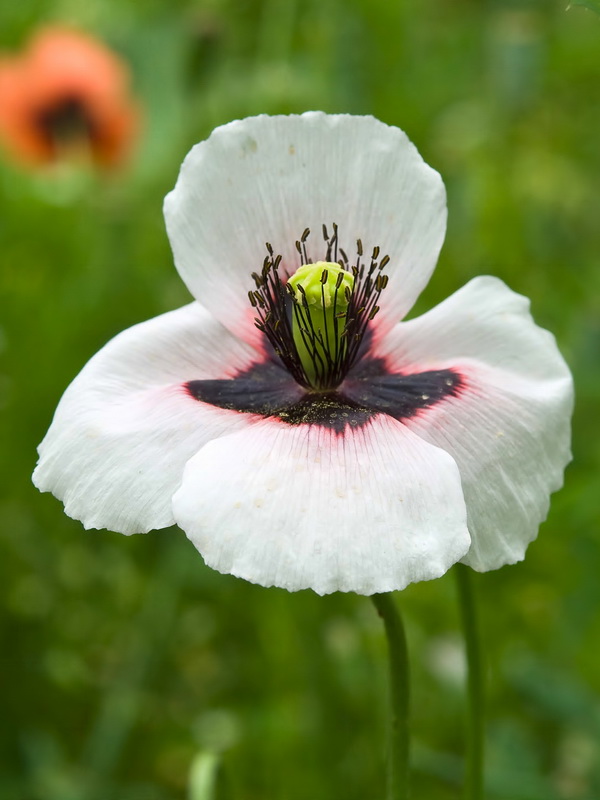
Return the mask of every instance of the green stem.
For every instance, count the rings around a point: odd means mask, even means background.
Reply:
[[[467,726],[467,752],[464,796],[466,800],[483,800],[484,794],[484,731],[485,715],[484,710],[484,681],[480,641],[470,568],[462,564],[457,564],[454,570],[457,580],[459,605],[465,642],[468,673],[467,677],[468,699]]]
[[[391,730],[389,748],[387,780],[387,800],[407,800],[409,792],[409,673],[407,643],[403,623],[395,602],[390,594],[375,594],[371,598],[384,624],[388,644],[389,660],[391,718]]]

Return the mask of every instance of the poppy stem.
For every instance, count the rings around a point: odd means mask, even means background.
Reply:
[[[467,747],[464,795],[465,800],[484,800],[484,725],[485,721],[484,696],[484,680],[479,630],[470,568],[460,563],[455,566],[460,614],[465,641],[467,664],[467,681],[468,699],[467,722]]]
[[[407,643],[402,619],[392,595],[388,594],[374,594],[371,598],[384,624],[388,644],[390,685],[391,724],[387,770],[387,800],[407,800],[409,793],[409,671]]]

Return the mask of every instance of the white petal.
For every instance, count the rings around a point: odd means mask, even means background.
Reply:
[[[338,223],[342,246],[352,257],[359,237],[368,253],[375,244],[392,258],[386,270],[391,279],[382,296],[378,324],[395,323],[410,309],[432,273],[445,235],[446,211],[444,186],[438,173],[427,166],[403,132],[371,118],[309,112],[300,116],[254,117],[217,128],[208,140],[194,147],[183,164],[176,187],[165,199],[165,217],[177,267],[193,295],[230,329],[252,342],[258,337],[246,292],[254,287],[249,273],[259,271],[266,253],[265,241],[271,242],[276,252],[283,254],[283,270],[290,274],[300,265],[294,243],[308,226],[312,232],[307,246],[312,259],[323,258],[321,226]]]
[[[472,281],[432,311],[414,320],[399,324],[381,345],[380,354],[387,355],[390,367],[400,370],[455,368],[464,376],[467,384],[458,397],[448,399],[405,422],[418,435],[451,453],[460,469],[473,545],[463,561],[481,572],[523,559],[528,543],[536,537],[539,525],[547,516],[550,493],[562,487],[564,466],[570,461],[570,420],[573,402],[572,375],[557,348],[553,335],[534,324],[529,311],[529,300],[511,291],[498,279],[483,276]]]
[[[381,415],[341,435],[321,426],[291,425],[267,419],[246,430],[208,443],[186,466],[183,483],[173,500],[176,519],[211,567],[266,586],[274,585],[291,590],[311,588],[321,595],[338,590],[367,594],[402,589],[410,582],[437,578],[464,555],[469,546],[465,509],[457,466],[447,453],[428,444],[391,418]]]
[[[236,340],[196,302],[128,329],[108,343],[86,366],[66,391],[58,407],[52,424],[39,449],[40,459],[32,479],[41,491],[50,491],[64,502],[66,514],[82,521],[87,528],[107,528],[128,534],[173,525],[171,497],[180,484],[185,462],[210,439],[249,424],[249,415],[214,408],[198,402],[187,394],[182,384],[189,380],[229,377],[235,370],[249,366],[256,354],[244,344]]]

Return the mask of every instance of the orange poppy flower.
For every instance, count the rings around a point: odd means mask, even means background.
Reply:
[[[0,137],[8,149],[20,160],[34,166],[48,164],[64,159],[85,156],[103,168],[119,164],[128,153],[138,128],[139,110],[129,92],[130,75],[126,64],[102,44],[89,36],[72,30],[50,27],[42,30],[34,37],[22,56],[0,58]]]

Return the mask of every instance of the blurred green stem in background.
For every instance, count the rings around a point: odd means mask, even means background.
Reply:
[[[220,754],[210,751],[204,751],[197,755],[192,764],[190,772],[188,791],[188,800],[224,800],[224,795],[218,793],[217,789],[221,759]]]
[[[409,759],[409,672],[407,643],[403,624],[400,614],[391,594],[375,594],[371,598],[384,624],[388,643],[390,684],[391,728],[389,746],[387,774],[387,800],[406,800],[409,795],[408,789],[409,781],[408,767]]]
[[[483,800],[484,772],[484,722],[485,718],[484,701],[484,682],[480,642],[476,609],[473,592],[472,580],[469,567],[459,563],[454,567],[457,583],[459,606],[465,642],[467,669],[468,706],[467,715],[467,747],[464,800]]]
[[[155,576],[148,585],[146,598],[137,616],[132,619],[131,625],[124,629],[124,637],[118,648],[122,651],[122,664],[118,675],[105,692],[98,715],[91,729],[82,758],[85,772],[93,777],[97,784],[90,792],[91,797],[100,799],[111,795],[116,790],[113,781],[128,742],[138,722],[141,712],[143,693],[152,671],[157,668],[165,652],[165,643],[169,636],[178,613],[181,587],[190,568],[190,562],[185,551],[171,545],[164,536],[158,549],[159,556]]]

